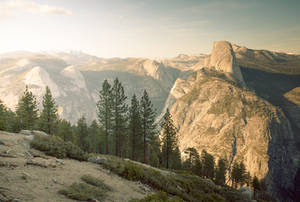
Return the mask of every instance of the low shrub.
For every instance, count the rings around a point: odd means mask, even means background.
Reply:
[[[81,177],[81,181],[82,179],[85,183],[101,188],[103,190],[112,191],[112,188],[104,183],[103,180],[96,178],[90,175],[85,175]]]
[[[75,159],[81,161],[87,161],[88,157],[88,154],[81,149],[77,146],[72,143],[72,142],[69,141],[65,143],[64,146],[66,150],[66,156],[69,158]]]
[[[59,190],[58,194],[59,193],[71,199],[73,199],[81,201],[85,201],[93,199],[101,200],[105,195],[105,191],[97,187],[92,186],[84,183],[75,183],[70,186],[70,187]]]
[[[144,198],[139,200],[136,200],[136,199],[129,201],[132,202],[183,202],[183,200],[176,196],[174,197],[168,197],[168,195],[164,192],[160,191],[160,192],[154,194],[148,195]]]
[[[218,188],[214,185],[195,175],[188,173],[165,173],[165,171],[160,172],[160,171],[152,168],[137,164],[133,162],[125,160],[115,157],[109,157],[107,162],[103,163],[104,167],[121,176],[129,180],[139,181],[143,183],[148,185],[157,190],[161,190],[169,194],[177,196],[186,201],[236,201],[242,199],[238,192],[230,188]],[[161,201],[159,200],[151,200],[154,201]],[[146,200],[147,198],[142,200]]]
[[[32,141],[31,142],[31,147],[41,151],[43,151],[48,155],[50,155],[59,158],[65,158],[66,156],[66,151],[64,146],[64,142],[60,138],[53,136],[42,136],[36,135]]]
[[[44,152],[48,155],[50,155],[59,158],[63,158],[67,157],[78,160],[82,161],[86,161],[88,157],[88,155],[77,146],[70,142],[64,142],[61,138],[54,136],[45,136],[35,135],[34,139],[30,142],[31,147]]]

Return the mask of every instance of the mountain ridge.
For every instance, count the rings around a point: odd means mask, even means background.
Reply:
[[[300,108],[299,90],[300,84],[300,55],[293,55],[263,50],[255,50],[231,44],[225,41],[216,42],[211,55],[201,54],[194,56],[180,55],[174,58],[156,60],[143,58],[118,58],[104,59],[82,55],[77,61],[76,56],[65,54],[61,56],[45,55],[38,54],[19,58],[0,58],[0,97],[6,105],[13,108],[17,104],[19,97],[25,89],[27,74],[35,75],[35,82],[27,80],[30,91],[38,92],[39,103],[45,87],[52,82],[56,84],[59,92],[55,98],[60,108],[61,116],[75,123],[81,115],[86,115],[89,122],[97,118],[95,105],[102,83],[106,78],[110,83],[117,76],[124,86],[127,97],[131,97],[135,93],[139,95],[146,89],[157,111],[157,122],[161,118],[166,109],[170,108],[179,132],[179,143],[182,150],[188,147],[194,147],[200,152],[204,148],[218,156],[221,151],[226,152],[226,159],[230,162],[243,160],[252,175],[256,175],[261,179],[266,179],[269,191],[281,199],[292,200],[298,185],[294,183],[300,176],[299,158],[300,138],[300,124],[299,120]],[[52,92],[56,91],[52,84]]]

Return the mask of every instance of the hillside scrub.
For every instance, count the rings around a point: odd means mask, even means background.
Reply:
[[[112,188],[104,183],[103,180],[94,177],[90,175],[85,175],[81,177],[81,180],[85,183],[74,183],[70,186],[66,188],[59,190],[59,193],[69,198],[82,201],[86,201],[94,199],[100,200],[104,198],[107,191],[112,191]]]
[[[159,170],[142,164],[138,164],[128,160],[124,160],[113,156],[108,156],[108,161],[104,165],[105,168],[110,170],[120,176],[133,181],[139,181],[150,186],[156,190],[160,190],[169,194],[177,196],[186,201],[232,201],[241,200],[242,198],[238,192],[233,189],[229,187],[218,187],[204,179],[192,174],[185,175],[184,173],[181,174],[168,171]]]
[[[98,200],[102,199],[103,198],[105,194],[105,190],[103,190],[97,187],[83,183],[74,183],[69,187],[59,190],[59,193],[69,198],[81,201],[87,201],[92,199],[95,198]]]
[[[81,177],[81,181],[82,179],[85,183],[101,188],[103,190],[112,191],[112,188],[104,183],[103,180],[101,180],[90,175],[85,175]]]
[[[168,196],[165,192],[161,192],[161,191],[155,194],[147,195],[145,198],[138,200],[135,199],[130,201],[131,202],[183,202],[183,200],[178,197],[168,197]]]
[[[30,142],[31,147],[38,150],[43,151],[48,155],[53,156],[59,158],[66,158],[66,157],[82,161],[86,161],[88,157],[88,155],[77,146],[70,142],[64,142],[61,138],[54,136],[45,136],[35,135],[34,139]]]

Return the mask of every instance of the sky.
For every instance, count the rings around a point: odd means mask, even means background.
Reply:
[[[0,0],[0,53],[22,50],[33,51],[62,51],[71,50],[80,51],[101,57],[147,57],[152,58],[173,57],[182,53],[187,54],[210,53],[213,41],[226,40],[239,45],[255,49],[266,49],[276,51],[294,53],[300,53],[300,0],[294,0]]]

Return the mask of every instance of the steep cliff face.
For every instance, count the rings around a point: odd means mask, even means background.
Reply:
[[[173,91],[178,91],[182,92],[180,98],[177,99],[171,108],[171,112],[175,123],[179,130],[179,141],[181,151],[189,147],[195,147],[200,153],[204,148],[218,158],[226,158],[230,163],[243,161],[253,177],[255,175],[261,179],[265,179],[274,194],[280,190],[293,190],[294,186],[293,181],[295,177],[299,163],[299,154],[296,148],[294,135],[290,123],[281,110],[275,107],[266,101],[258,97],[252,92],[245,88],[241,88],[231,81],[223,77],[221,73],[207,69],[200,71],[191,75],[189,79],[177,86]],[[192,86],[189,90],[181,91],[187,86]]]
[[[300,187],[298,182],[300,178],[300,153],[299,149],[300,143],[299,128],[299,87],[300,83],[299,70],[299,56],[272,52],[264,50],[253,50],[231,44],[225,41],[215,42],[211,55],[205,57],[204,63],[194,65],[191,69],[198,72],[193,73],[186,79],[177,79],[166,102],[165,109],[170,108],[177,127],[179,131],[179,140],[181,151],[189,147],[195,147],[200,153],[204,148],[218,158],[226,158],[231,165],[234,161],[243,161],[251,174],[266,180],[270,193],[284,201],[295,200],[297,191]]]
[[[242,84],[244,84],[244,80],[240,70],[240,68],[236,63],[235,53],[234,52],[231,43],[230,43],[226,41],[218,41],[213,43],[213,49],[211,55],[206,58],[205,66],[209,67],[221,72],[225,73],[228,77],[233,79]]]

